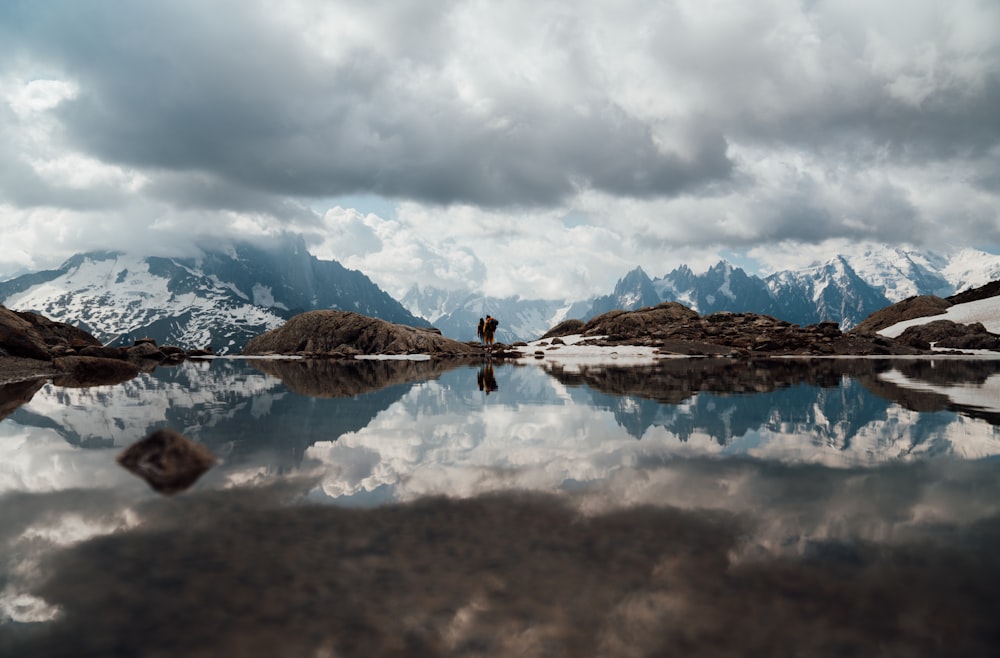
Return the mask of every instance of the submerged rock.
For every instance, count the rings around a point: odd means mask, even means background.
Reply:
[[[190,487],[208,470],[215,464],[216,458],[208,449],[174,430],[165,428],[156,431],[128,448],[118,456],[117,461],[125,468],[144,479],[157,492],[168,495],[182,491]]]

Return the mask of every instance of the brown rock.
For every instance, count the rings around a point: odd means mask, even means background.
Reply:
[[[937,320],[921,325],[907,328],[896,340],[900,343],[929,350],[932,344],[939,348],[1000,350],[1000,335],[988,332],[983,324],[979,323],[967,324],[959,324],[949,320]]]
[[[906,320],[937,315],[945,313],[953,302],[934,296],[914,296],[892,305],[874,313],[852,329],[851,334],[874,334],[881,330]]]
[[[18,316],[30,324],[38,333],[47,345],[66,344],[76,349],[88,345],[101,345],[100,341],[87,332],[70,324],[54,321],[36,313],[15,311]]]
[[[102,345],[89,345],[78,350],[78,355],[85,356],[113,359],[122,359],[126,358],[125,348],[106,347]]]
[[[467,344],[444,337],[437,331],[396,324],[352,312],[327,310],[306,312],[291,318],[283,326],[251,339],[242,352],[246,355],[275,354],[328,354],[343,350],[345,346],[364,354],[426,354],[455,355],[476,353],[478,349]]]
[[[540,338],[540,340],[546,340],[555,337],[579,334],[582,333],[586,323],[578,319],[569,319],[560,323],[553,327]]]
[[[36,327],[16,313],[0,305],[0,354],[43,360],[51,360],[51,356],[43,337]]]
[[[169,495],[185,490],[195,483],[203,474],[215,464],[216,458],[208,449],[174,430],[166,428],[156,431],[123,451],[116,459],[125,468],[144,479],[157,492]]]
[[[167,357],[156,345],[155,342],[150,340],[136,341],[133,347],[127,348],[126,353],[127,358],[138,360],[146,360],[161,361]]]
[[[750,313],[719,312],[702,318],[693,310],[676,303],[671,302],[631,312],[613,311],[594,318],[583,327],[582,335],[596,337],[583,342],[595,345],[646,345],[656,347],[662,354],[720,354],[730,356],[742,356],[790,354],[868,355],[873,354],[914,354],[922,351],[877,335],[845,335],[836,322],[823,322],[803,327],[769,316]]]

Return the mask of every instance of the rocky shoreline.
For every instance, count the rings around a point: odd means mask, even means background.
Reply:
[[[568,320],[557,325],[534,343],[496,344],[490,356],[496,360],[556,356],[572,335],[575,348],[610,348],[627,346],[645,349],[653,356],[719,356],[742,358],[777,356],[892,356],[940,355],[941,348],[1000,351],[1000,335],[988,332],[982,324],[963,325],[942,319],[908,329],[893,339],[876,332],[903,320],[940,314],[955,301],[916,296],[880,311],[852,330],[844,333],[834,321],[801,326],[765,315],[725,312],[704,316],[674,301],[633,311],[611,311],[587,321]],[[124,381],[160,365],[173,365],[193,356],[209,356],[211,352],[156,345],[153,340],[139,339],[131,347],[107,348],[84,330],[28,312],[16,312],[0,306],[0,384],[49,378],[64,386],[86,386]],[[443,336],[439,330],[396,324],[352,312],[328,310],[300,313],[281,326],[249,341],[243,356],[292,356],[308,359],[346,360],[363,355],[404,356],[425,355],[435,359],[479,361],[485,354],[478,342],[461,342]],[[992,283],[986,292],[997,292]]]

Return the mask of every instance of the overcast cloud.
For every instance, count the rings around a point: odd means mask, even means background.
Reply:
[[[0,274],[54,265],[77,251],[110,247],[174,254],[201,240],[292,231],[305,233],[315,254],[362,270],[395,296],[415,282],[531,297],[580,297],[608,291],[618,277],[637,264],[660,276],[679,263],[708,266],[724,252],[756,258],[765,267],[801,266],[854,243],[875,242],[936,249],[970,247],[1000,252],[1000,5],[991,0],[805,1],[769,0],[751,3],[633,0],[620,2],[326,1],[117,2],[92,0],[36,3],[13,0],[0,4],[0,218],[4,235]]]

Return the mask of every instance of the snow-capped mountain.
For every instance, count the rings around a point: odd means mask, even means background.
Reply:
[[[913,295],[947,296],[1000,278],[1000,256],[968,249],[947,258],[939,255],[875,245],[853,254],[839,255],[821,265],[798,270],[783,270],[762,278],[722,261],[702,274],[695,274],[688,266],[681,266],[661,278],[650,279],[640,267],[623,276],[610,295],[597,298],[583,320],[613,309],[633,310],[665,301],[677,301],[703,314],[725,311],[762,313],[798,324],[835,321],[848,330],[876,311]]]
[[[591,317],[617,309],[626,310],[633,310],[654,305],[663,300],[663,296],[654,286],[652,281],[641,267],[637,267],[618,281],[613,292],[609,295],[595,299],[587,317]]]
[[[479,319],[489,314],[500,320],[496,335],[498,341],[507,343],[534,340],[567,317],[574,317],[570,311],[584,311],[584,308],[573,308],[571,304],[563,300],[535,300],[512,297],[501,298],[486,296],[466,290],[460,291],[447,291],[431,287],[423,287],[415,285],[401,298],[401,303],[412,313],[426,319],[447,337],[463,341],[476,340],[476,329]]]
[[[242,242],[223,250],[207,250],[198,258],[145,258],[119,253],[78,254],[57,269],[22,275],[0,283],[0,304],[18,310],[28,310],[83,327],[106,343],[119,344],[144,336],[189,348],[208,347],[218,353],[238,353],[248,339],[280,324],[298,312],[323,308],[351,310],[394,322],[439,328],[445,336],[459,340],[474,340],[477,321],[488,313],[500,319],[498,340],[509,343],[534,340],[566,318],[588,319],[613,309],[631,310],[674,300],[705,314],[723,311],[763,313],[801,325],[830,320],[848,330],[874,312],[912,295],[924,294],[947,296],[1000,278],[1000,255],[967,249],[947,257],[873,244],[810,268],[779,271],[762,278],[724,261],[698,275],[686,265],[653,279],[638,267],[624,276],[609,295],[581,301],[488,297],[470,290],[448,291],[415,284],[398,303],[363,274],[311,256],[299,236],[287,236],[264,247]]]
[[[80,326],[107,344],[130,344],[137,337],[154,337],[159,343],[191,348],[209,348],[218,353],[238,353],[249,338],[281,325],[292,315],[309,310],[330,308],[353,311],[394,322],[427,327],[426,321],[415,317],[362,273],[347,269],[334,261],[322,261],[309,254],[301,238],[290,236],[263,246],[240,242],[224,250],[206,251],[198,258],[141,257],[113,252],[81,254],[70,258],[58,269],[25,275],[0,283],[0,303],[9,308],[37,312],[50,318]]]

